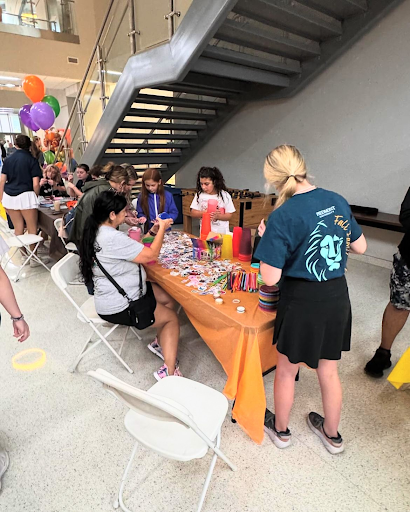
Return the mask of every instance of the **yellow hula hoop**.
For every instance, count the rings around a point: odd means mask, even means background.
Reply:
[[[31,371],[42,367],[46,362],[46,354],[44,350],[35,348],[31,348],[33,349],[28,349],[18,353],[12,359],[12,365],[14,369],[24,371]],[[32,353],[36,353],[40,356],[34,361],[30,363],[18,363],[18,359],[19,360],[26,355]]]

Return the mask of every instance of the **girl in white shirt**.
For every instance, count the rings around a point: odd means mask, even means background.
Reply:
[[[197,191],[191,204],[191,213],[192,217],[202,219],[203,213],[208,210],[208,199],[214,199],[218,201],[218,206],[216,211],[211,213],[211,231],[223,234],[229,233],[229,221],[236,210],[233,204],[231,196],[227,191],[223,176],[219,169],[215,167],[203,167],[198,171],[197,182]]]

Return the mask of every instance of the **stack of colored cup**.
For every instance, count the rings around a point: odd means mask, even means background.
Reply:
[[[252,257],[251,229],[249,228],[242,228],[242,235],[240,244],[239,251],[238,259],[243,262],[250,262]]]
[[[239,250],[241,241],[242,233],[242,228],[240,227],[234,227],[233,232],[233,256],[234,258],[238,258],[239,254]]]
[[[200,239],[205,241],[208,235],[211,230],[211,222],[210,213],[206,212],[204,212],[202,217]]]
[[[231,260],[233,256],[233,242],[232,237],[230,234],[227,234],[223,235],[223,241],[221,253],[221,258],[223,259],[227,259]]]
[[[261,285],[259,292],[259,308],[267,312],[276,311],[280,296],[280,292],[278,286],[273,286]]]

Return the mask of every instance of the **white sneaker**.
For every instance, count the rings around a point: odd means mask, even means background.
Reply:
[[[4,474],[8,468],[9,466],[9,457],[8,452],[4,450],[0,450],[0,491],[1,489],[1,484],[2,486],[1,480]]]

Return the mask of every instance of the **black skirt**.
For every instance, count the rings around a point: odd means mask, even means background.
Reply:
[[[312,368],[317,368],[320,359],[337,360],[341,359],[341,352],[350,350],[352,316],[350,302],[346,280],[344,276],[339,278],[321,282],[315,282],[287,277],[283,280],[275,325],[273,343],[281,354],[286,355],[291,363],[295,364],[303,362]]]

